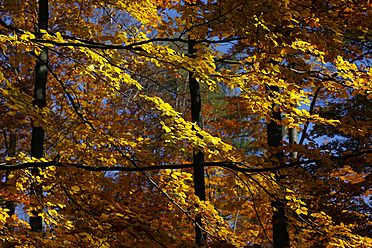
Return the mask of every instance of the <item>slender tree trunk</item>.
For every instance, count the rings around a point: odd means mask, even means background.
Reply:
[[[285,214],[285,208],[286,204],[285,199],[281,199],[277,198],[272,203],[272,207],[274,208],[272,220],[273,230],[273,248],[285,248],[289,247],[289,236],[287,228],[288,224],[287,225],[288,219]],[[267,124],[268,145],[277,152],[273,155],[275,158],[274,163],[280,163],[283,159],[283,152],[274,149],[282,145],[281,143],[283,134],[282,133],[282,126],[274,121]],[[279,109],[275,108],[277,104],[273,104],[272,107],[274,120],[281,120],[281,114]],[[286,175],[284,171],[279,171],[276,175],[276,180],[280,183]],[[270,92],[279,92],[279,88],[271,86],[272,87],[266,86]],[[279,164],[275,164],[278,166]]]
[[[200,88],[199,84],[193,76],[193,72],[189,72],[189,81],[191,101],[191,110],[192,122],[195,123],[198,127],[203,128],[201,108],[201,101]],[[195,193],[199,198],[201,200],[205,200],[205,188],[204,167],[202,164],[204,161],[204,154],[199,151],[193,151],[193,162],[201,164],[194,166],[194,185]],[[199,247],[205,245],[206,241],[206,236],[200,227],[202,226],[201,220],[201,216],[197,216],[196,219],[195,231],[196,235],[196,242]],[[188,46],[188,53],[192,56],[195,52],[194,45],[191,39]]]
[[[34,99],[35,97],[34,103],[37,107],[42,108],[46,106],[46,94],[47,72],[48,72],[46,64],[48,63],[48,52],[46,48],[44,48],[39,56],[40,61],[37,61],[35,69],[35,78]],[[31,156],[37,158],[42,158],[44,151],[44,129],[39,126],[32,126],[31,152]],[[49,16],[48,9],[48,0],[39,0],[39,11],[38,28],[46,30],[48,29],[48,20]],[[33,231],[41,232],[44,226],[44,222],[41,216],[37,216],[39,212],[35,211],[33,217],[30,217],[30,226]],[[41,186],[36,184],[37,185],[33,185],[32,190],[36,197],[42,197],[43,192]],[[34,177],[38,175],[38,168],[32,169],[32,173]]]
[[[289,131],[289,143],[292,144],[298,144],[298,134],[296,129],[290,128]],[[297,159],[297,154],[299,153],[295,152],[292,152],[291,155],[291,159]]]
[[[10,135],[9,139],[9,143],[7,152],[9,157],[15,157],[16,153],[16,148],[17,136],[16,132],[11,132]],[[8,210],[9,208],[9,213],[8,211],[9,216],[12,216],[15,212],[15,203],[12,201],[6,201],[5,205]],[[6,171],[6,176],[5,180],[7,181],[9,176],[10,171]]]

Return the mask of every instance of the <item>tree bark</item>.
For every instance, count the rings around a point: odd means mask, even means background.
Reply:
[[[289,143],[292,144],[298,144],[298,134],[296,129],[290,128],[288,132],[289,132]],[[295,160],[296,158],[297,160],[297,154],[299,153],[295,152],[292,152],[291,155],[291,159]]]
[[[289,247],[289,234],[287,228],[288,224],[288,219],[285,214],[285,208],[286,204],[285,199],[280,199],[278,198],[272,201],[273,213],[272,221],[273,229],[273,248],[284,248]],[[278,124],[275,120],[280,121],[281,119],[281,113],[278,107],[277,109],[277,104],[273,103],[272,105],[273,117],[274,120],[267,124],[267,128],[268,144],[275,152],[272,158],[275,158],[274,163],[280,163],[283,159],[283,152],[276,149],[283,144],[281,144],[283,135],[282,132],[282,126]],[[276,180],[280,183],[286,175],[285,175],[285,171],[281,170],[276,173]],[[275,86],[267,87],[270,92],[279,92],[279,88]],[[275,164],[275,166],[280,166],[280,164]]]
[[[193,76],[194,72],[189,72],[189,82],[191,102],[191,110],[192,122],[196,124],[198,127],[203,128],[201,106],[201,100],[200,87],[198,82]],[[201,200],[205,200],[205,188],[204,167],[202,164],[205,160],[204,155],[201,151],[197,151],[193,150],[193,163],[200,163],[200,165],[194,166],[194,185],[195,193],[199,198]],[[196,242],[199,247],[205,245],[206,241],[206,236],[203,232],[201,228],[202,224],[201,220],[201,216],[197,216],[196,219],[195,231],[196,235]],[[189,39],[188,52],[191,57],[195,52],[193,41]]]
[[[36,62],[35,73],[34,103],[35,106],[42,108],[46,106],[46,93],[47,73],[48,53],[47,48],[43,48],[39,56],[39,60]],[[44,153],[44,129],[39,126],[32,126],[31,152],[31,156],[39,159],[43,157]],[[48,21],[49,17],[48,8],[48,0],[39,0],[39,6],[38,29],[41,30],[41,29],[48,30]],[[33,214],[34,216],[30,218],[29,222],[32,230],[38,232],[42,232],[44,228],[44,222],[41,216],[38,216],[39,211],[34,211]],[[37,185],[32,185],[32,191],[36,197],[42,197],[43,192],[41,186],[36,184]],[[38,168],[33,168],[32,172],[34,179],[38,174]]]
[[[7,152],[9,157],[15,157],[16,153],[16,148],[17,136],[16,132],[13,132],[13,130],[10,134],[9,141],[8,150]],[[9,208],[9,213],[8,211],[9,216],[12,216],[15,212],[15,203],[12,201],[6,201],[5,205],[8,210]],[[6,171],[6,176],[5,181],[7,181],[9,176],[10,171]]]

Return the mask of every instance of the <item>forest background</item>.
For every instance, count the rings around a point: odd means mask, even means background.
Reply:
[[[0,247],[196,247],[372,247],[370,199],[371,191],[371,75],[371,24],[372,4],[365,0],[249,0],[186,1],[168,0],[82,0],[0,0],[0,60],[1,170]],[[28,220],[18,218],[19,211],[27,212]]]

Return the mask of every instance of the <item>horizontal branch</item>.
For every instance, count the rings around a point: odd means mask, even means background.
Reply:
[[[0,170],[4,170],[11,171],[30,168],[44,168],[52,166],[61,167],[72,166],[77,168],[86,170],[91,171],[111,171],[134,172],[148,171],[168,169],[177,169],[192,168],[196,166],[212,167],[216,167],[227,168],[235,171],[248,173],[271,172],[286,168],[297,167],[295,166],[318,162],[321,162],[321,159],[316,159],[300,161],[296,161],[291,163],[284,164],[280,166],[265,168],[252,168],[242,167],[243,163],[228,162],[230,161],[220,162],[205,162],[201,163],[179,164],[174,165],[170,164],[164,165],[147,166],[143,167],[131,167],[109,166],[91,166],[84,164],[65,163],[58,161],[59,157],[56,157],[54,160],[46,162],[32,162],[15,165],[4,163],[0,163]],[[343,160],[351,158],[360,156],[365,154],[372,153],[372,150],[368,150],[357,153],[341,156],[330,156],[329,159],[334,160]]]
[[[91,48],[106,49],[132,50],[137,46],[139,46],[150,43],[159,42],[181,42],[187,44],[190,42],[188,39],[183,39],[179,37],[169,38],[154,38],[146,40],[133,43],[129,45],[122,45],[110,44],[102,43],[87,39],[69,35],[61,34],[61,37],[65,39],[78,41],[82,43],[70,42],[65,43],[53,41],[49,40],[35,39],[31,41],[42,43],[46,43],[61,46],[87,47]],[[245,39],[245,37],[228,37],[224,39],[210,40],[207,39],[193,40],[193,43],[200,43],[215,44],[228,43]],[[9,30],[13,31],[17,33],[22,34],[29,32],[33,34],[37,37],[43,35],[43,33],[37,32],[32,32],[21,29],[8,24],[0,18],[0,25]],[[56,36],[58,36],[50,31],[49,34]]]

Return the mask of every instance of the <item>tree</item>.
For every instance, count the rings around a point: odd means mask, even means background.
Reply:
[[[48,62],[48,51],[46,47],[44,47],[37,58],[35,70],[34,102],[33,103],[37,108],[42,109],[46,106],[46,88],[48,69],[47,70]],[[31,152],[31,156],[37,159],[41,159],[44,154],[44,131],[43,127],[31,123],[32,125]],[[39,2],[38,23],[38,31],[43,30],[47,31],[48,29],[49,9],[48,4],[48,0],[43,0]],[[32,230],[41,232],[44,228],[42,217],[43,216],[39,216],[40,210],[38,211],[33,211],[33,216],[30,216],[30,220],[29,222]],[[31,182],[31,190],[34,195],[38,198],[42,197],[43,191],[41,186]],[[33,168],[32,171],[33,177],[37,177],[39,174],[38,168]],[[43,37],[39,35],[39,38]]]
[[[2,0],[0,25],[1,57],[0,86],[3,133],[17,132],[17,154],[5,155],[6,147],[2,147],[3,161],[0,167],[8,179],[1,194],[5,200],[23,204],[26,212],[46,221],[45,229],[31,233],[30,225],[2,208],[0,213],[2,246],[79,247],[195,247],[194,226],[205,234],[204,245],[212,247],[240,247],[258,245],[265,247],[309,247],[313,245],[333,247],[370,247],[372,240],[366,235],[371,223],[361,203],[347,204],[345,200],[356,198],[369,176],[353,169],[355,161],[371,162],[371,147],[367,144],[352,152],[342,149],[321,148],[306,131],[315,124],[314,132],[343,133],[371,137],[370,122],[366,121],[357,129],[345,119],[318,111],[319,102],[332,100],[343,106],[359,94],[371,99],[369,55],[360,45],[359,37],[369,37],[370,5],[369,1],[279,1],[275,0],[255,1],[148,1],[49,1],[49,25],[38,26],[39,6],[47,1],[14,1]],[[212,103],[203,109],[205,116],[218,115],[213,119],[206,119],[206,129],[189,113],[181,113],[188,98],[177,89],[185,85],[187,75],[192,89],[200,83],[203,90],[216,91],[218,87],[234,91],[234,95],[220,97],[227,111],[233,112],[241,103],[243,119],[252,123],[245,123],[247,139],[255,152],[245,152],[234,146],[234,134],[239,132],[231,117],[209,109]],[[47,105],[38,105],[33,93],[34,71],[42,66],[49,75],[46,90]],[[44,154],[30,153],[31,125],[45,131]],[[205,179],[205,199],[193,186],[193,167],[208,170]],[[302,134],[298,144],[287,138],[286,133],[297,133],[289,130],[296,130]],[[339,188],[351,178],[356,191]],[[43,197],[34,193],[34,184],[44,190]],[[206,159],[191,161],[192,151]],[[343,217],[337,213],[344,206],[349,213]],[[355,225],[350,219],[358,215],[361,225]],[[370,118],[364,113],[354,113],[362,119]],[[229,44],[229,49],[221,49],[217,46]],[[350,166],[338,163],[346,158]],[[48,50],[48,62],[42,58]],[[227,64],[221,68],[216,67],[216,63]],[[343,192],[346,196],[335,194],[331,192]]]

